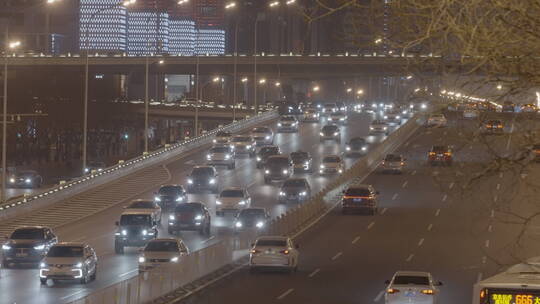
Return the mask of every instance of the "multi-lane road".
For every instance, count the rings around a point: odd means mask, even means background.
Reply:
[[[87,242],[95,248],[99,256],[98,279],[84,286],[74,283],[62,283],[54,285],[41,286],[37,276],[38,272],[35,268],[2,269],[0,273],[0,303],[64,303],[80,298],[96,290],[137,275],[137,249],[127,249],[125,255],[115,255],[114,250],[114,233],[116,228],[114,224],[126,203],[121,203],[100,213],[77,222],[55,229],[61,241],[72,241]],[[323,156],[329,154],[338,154],[344,151],[345,140],[355,136],[365,136],[373,145],[382,140],[385,136],[368,136],[368,124],[374,117],[370,114],[352,114],[348,124],[342,128],[342,145],[328,141],[324,143],[319,142],[319,133],[322,123],[302,123],[298,133],[276,133],[275,144],[279,145],[285,154],[298,150],[308,151],[312,154],[315,166],[318,166]],[[277,204],[277,188],[280,184],[265,185],[262,170],[256,169],[254,159],[242,158],[237,161],[236,170],[219,169],[219,183],[221,187],[234,186],[247,187],[251,194],[253,206],[264,207],[274,216],[281,215],[289,206]],[[164,168],[170,176],[168,183],[185,184],[192,167],[197,164],[205,164],[205,151],[208,147],[204,148],[187,153],[166,164]],[[212,224],[212,236],[204,237],[195,232],[182,233],[182,237],[193,252],[220,240],[220,236],[231,235],[232,217],[219,218],[214,216]],[[315,194],[332,178],[314,175],[306,175]],[[189,201],[201,201],[207,204],[214,215],[215,195],[190,195]],[[142,194],[139,198],[152,198],[158,186]],[[160,229],[160,236],[167,236],[166,229]],[[347,167],[353,163],[355,159],[346,159]],[[70,213],[66,212],[63,216],[69,219]],[[168,219],[168,214],[164,213],[163,218]],[[165,219],[161,228],[165,228]],[[275,130],[275,123],[271,123]],[[107,196],[100,199],[107,200]]]

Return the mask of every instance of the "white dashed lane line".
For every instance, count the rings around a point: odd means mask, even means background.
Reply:
[[[292,289],[289,289],[283,293],[279,296],[278,295],[277,300],[281,300],[294,291],[294,289],[290,288]]]
[[[497,190],[500,190],[501,185],[499,182],[496,187]]]
[[[358,237],[355,237],[351,243],[354,244],[359,240],[360,240],[360,236],[356,236]]]
[[[396,200],[398,196],[398,194],[396,193],[392,196],[392,200]]]
[[[445,194],[442,199],[442,202],[445,202],[446,201],[448,196]]]
[[[485,243],[485,247],[488,248],[489,248],[490,244],[490,240],[486,240]]]
[[[435,214],[435,217],[438,217],[440,215],[441,209],[440,208],[438,209],[437,210]]]
[[[414,175],[412,176],[416,175],[417,171],[415,170],[413,171],[412,171],[411,175]]]
[[[490,225],[488,227],[488,232],[492,232],[493,231],[493,227],[494,226]]]
[[[496,194],[493,199],[494,202],[497,202],[498,198],[498,197]]]
[[[343,253],[341,252],[339,252],[335,254],[331,259],[331,260],[335,260],[339,258]]]
[[[449,185],[449,189],[452,189],[454,187],[455,183],[453,182],[452,181]]]
[[[433,227],[433,224],[429,224],[427,228],[428,231],[431,231]]]
[[[408,262],[412,261],[412,260],[414,256],[414,254],[411,254],[407,257],[406,262]]]
[[[483,275],[484,274],[480,272],[479,274],[478,272],[477,281],[475,282],[480,282],[482,279]]]
[[[490,217],[493,218],[494,218],[495,214],[495,210],[493,208],[491,211]]]
[[[423,245],[425,239],[423,238],[421,238],[418,243],[418,245],[419,247]]]
[[[381,290],[383,291],[380,291],[378,295],[375,297],[374,302],[379,302],[381,300],[385,293],[385,290]]]
[[[387,208],[383,208],[380,214],[383,215],[385,214],[383,213],[387,213],[385,212],[389,209]]]
[[[408,185],[408,181],[406,181],[402,184],[402,188],[404,188]]]
[[[320,270],[318,267],[317,269],[316,269],[311,273],[307,276],[310,278],[311,278],[315,276]]]
[[[374,226],[375,222],[371,222],[367,227],[368,230],[372,228]]]

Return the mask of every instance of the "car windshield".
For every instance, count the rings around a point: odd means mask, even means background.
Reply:
[[[244,197],[244,193],[243,190],[237,189],[230,189],[226,190],[223,190],[220,195],[220,197],[226,198],[229,197],[237,197],[241,198]]]
[[[294,152],[290,154],[291,159],[295,162],[303,161],[304,160],[308,158],[308,153],[306,152]]]
[[[79,246],[54,246],[47,252],[47,257],[82,257],[83,255],[83,247]]]
[[[209,152],[212,153],[225,153],[230,152],[228,147],[213,147],[215,148],[211,148]]]
[[[235,136],[237,137],[233,137],[231,141],[234,142],[249,142],[251,141],[251,137],[247,136]]]
[[[307,182],[303,179],[288,179],[290,180],[286,180],[283,184],[283,187],[305,187],[306,183]]]
[[[270,130],[268,128],[262,127],[255,127],[257,128],[253,128],[252,132],[257,133],[270,133]]]
[[[264,246],[281,247],[285,247],[286,245],[286,241],[284,240],[277,240],[265,239],[263,240],[259,240],[256,242],[256,246]]]
[[[337,106],[334,104],[325,104],[324,107],[327,108],[331,108],[329,109],[334,108]]]
[[[334,132],[338,131],[338,127],[336,126],[330,125],[326,125],[328,126],[324,126],[322,129],[323,132]]]
[[[310,114],[312,114],[318,112],[314,109],[307,109],[305,112],[305,113]]]
[[[165,195],[172,195],[181,194],[183,191],[183,189],[178,186],[165,186],[160,188],[159,193]]]
[[[279,154],[279,148],[277,147],[264,147],[260,149],[259,153],[262,154]]]
[[[296,117],[290,116],[285,116],[281,118],[281,121],[284,121],[289,122],[297,120],[294,118]]]
[[[365,140],[362,138],[354,138],[350,140],[350,144],[356,145],[365,144]]]
[[[166,252],[177,252],[179,251],[178,244],[176,241],[152,241],[148,243],[144,249],[145,252],[153,251]]]
[[[149,226],[151,225],[151,216],[148,214],[131,214],[127,215],[123,215],[121,216],[120,225],[124,226],[125,225]]]
[[[433,146],[432,151],[435,152],[445,152],[449,149],[445,146]]]
[[[344,195],[347,196],[354,196],[367,197],[371,196],[371,193],[369,189],[365,188],[349,188],[345,191]]]
[[[375,120],[370,124],[387,124],[383,121],[379,120]]]
[[[17,172],[17,175],[22,176],[28,176],[37,175],[36,171],[30,171],[26,170],[28,171],[23,171]]]
[[[265,211],[262,209],[245,209],[241,211],[238,216],[240,218],[247,218],[264,217],[265,215]]]
[[[44,233],[43,229],[33,228],[26,228],[22,229],[18,229],[13,232],[11,236],[11,239],[43,239],[44,237]]]
[[[271,158],[267,161],[267,165],[270,166],[288,166],[289,164],[289,160],[286,158],[277,157],[275,158]]]
[[[154,202],[150,201],[135,201],[137,202],[132,202],[128,207],[128,208],[135,209],[152,209],[155,207]]]
[[[334,163],[339,162],[341,161],[340,157],[336,156],[327,156],[323,158],[323,162],[326,163]]]
[[[486,124],[491,124],[496,125],[501,124],[501,122],[497,120],[490,120],[492,121],[487,121]]]
[[[175,212],[181,213],[184,212],[200,212],[201,210],[201,206],[200,204],[190,203],[185,203],[187,204],[182,204],[178,205],[175,209]]]
[[[398,161],[402,161],[402,157],[399,155],[390,154],[386,155],[386,156],[384,160],[387,161],[391,162]]]
[[[194,168],[191,175],[195,177],[204,177],[213,176],[214,174],[214,169],[211,167],[206,167],[202,168]]]
[[[221,131],[216,133],[216,137],[230,137],[231,135],[231,133],[229,132],[225,132]]]
[[[439,114],[432,115],[432,118],[436,118],[439,119],[444,118],[444,116],[440,114]]]
[[[403,276],[399,275],[401,276],[396,276],[393,283],[397,285],[429,285],[429,281],[428,277],[424,276]]]

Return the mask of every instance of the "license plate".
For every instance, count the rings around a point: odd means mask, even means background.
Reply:
[[[412,291],[406,291],[405,294],[405,296],[410,297],[414,297],[416,296],[416,292]]]
[[[355,198],[354,197],[353,202],[362,202],[362,199],[360,198]]]
[[[180,227],[188,227],[191,225],[189,224],[180,224]]]
[[[26,257],[29,255],[26,253],[16,253],[16,257]]]

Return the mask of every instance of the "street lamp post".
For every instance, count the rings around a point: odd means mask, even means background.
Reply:
[[[236,119],[236,115],[237,93],[237,67],[238,45],[238,35],[239,19],[237,16],[235,24],[234,52],[234,59],[233,57],[234,62],[233,83],[233,121],[237,120]],[[236,2],[232,2],[225,5],[225,9],[228,10],[232,9],[236,7]]]

